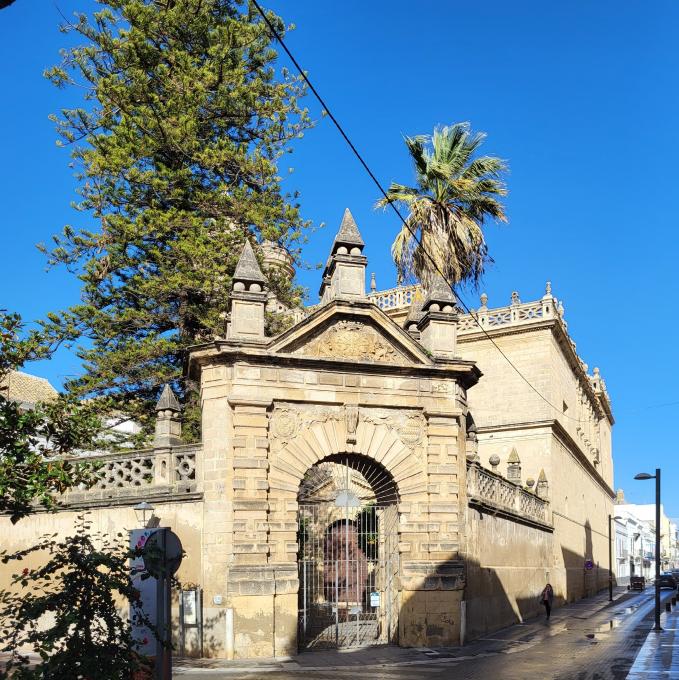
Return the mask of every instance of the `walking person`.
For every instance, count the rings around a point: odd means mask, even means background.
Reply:
[[[549,622],[550,618],[554,594],[551,584],[547,583],[540,596],[541,604],[545,607],[546,613],[546,620]]]

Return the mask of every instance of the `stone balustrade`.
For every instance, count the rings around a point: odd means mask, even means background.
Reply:
[[[419,284],[407,286],[400,286],[382,291],[376,291],[368,295],[368,299],[384,311],[391,309],[397,309],[409,307],[413,302],[420,288]]]
[[[503,512],[521,519],[527,520],[551,527],[549,515],[549,502],[544,499],[495,473],[484,468],[477,462],[467,462],[467,493],[470,505],[476,505]]]
[[[90,487],[73,490],[65,495],[65,505],[87,505],[113,502],[117,499],[123,502],[131,499],[158,498],[196,493],[196,466],[200,445],[183,445],[164,449],[147,449],[123,452],[90,455],[83,459],[97,466],[94,472],[95,481]]]

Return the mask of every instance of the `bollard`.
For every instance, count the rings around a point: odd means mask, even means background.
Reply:
[[[665,607],[667,612],[671,612],[671,604],[669,601],[665,603]]]

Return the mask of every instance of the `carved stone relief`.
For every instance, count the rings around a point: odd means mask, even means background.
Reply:
[[[400,352],[373,328],[363,323],[351,321],[339,321],[319,336],[294,352],[308,356],[349,359],[358,359],[364,361],[389,362],[405,362],[405,357]]]
[[[293,404],[280,404],[275,407],[271,419],[271,433],[274,441],[284,444],[293,439],[300,432],[316,423],[334,420],[339,422],[344,421],[346,429],[346,440],[348,444],[356,444],[357,430],[361,422],[369,423],[378,426],[384,426],[393,431],[403,444],[411,450],[415,450],[423,443],[425,435],[425,421],[421,412],[413,409],[396,411],[396,410],[376,408],[364,408],[349,404],[342,406],[331,407],[314,405],[300,406]]]

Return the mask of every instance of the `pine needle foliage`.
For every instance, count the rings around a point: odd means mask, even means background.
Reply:
[[[468,282],[476,287],[487,265],[492,260],[489,255],[483,229],[489,219],[503,221],[507,220],[500,198],[506,196],[507,192],[502,176],[507,169],[505,162],[494,156],[478,156],[478,150],[485,138],[485,133],[474,133],[468,123],[457,123],[451,126],[437,127],[431,136],[406,137],[405,142],[416,172],[416,186],[391,183],[386,196],[377,202],[377,207],[385,207],[392,203],[400,205],[407,211],[406,221],[409,228],[403,225],[392,245],[392,254],[401,281],[418,279],[428,286],[438,269],[453,284]]]
[[[82,302],[50,317],[43,323],[53,342],[76,344],[85,373],[65,385],[78,397],[113,396],[120,408],[150,429],[154,401],[162,384],[170,382],[185,402],[190,401],[193,387],[182,378],[182,352],[188,347],[222,333],[232,275],[245,238],[255,244],[265,238],[285,246],[297,257],[308,223],[301,218],[296,193],[286,194],[276,166],[311,122],[299,100],[305,93],[301,80],[276,67],[276,55],[267,27],[248,3],[237,0],[98,0],[101,7],[93,16],[78,15],[62,29],[79,37],[79,45],[62,51],[62,62],[45,73],[55,85],[84,93],[84,104],[54,117],[62,144],[70,148],[78,182],[81,229],[68,224],[46,250],[50,265],[64,265],[82,280]],[[273,276],[270,284],[280,300],[297,305],[299,292],[285,276]],[[278,31],[286,31],[281,18],[269,13]]]
[[[7,380],[13,371],[21,368],[25,362],[48,357],[50,352],[39,332],[27,332],[21,317],[17,314],[0,310],[0,514],[8,514],[13,524],[40,508],[53,511],[59,504],[59,496],[75,486],[81,485],[90,486],[95,480],[95,466],[88,460],[71,455],[83,450],[95,450],[108,444],[112,439],[102,426],[97,404],[80,402],[70,395],[60,395],[52,401],[28,406],[8,399]]]

